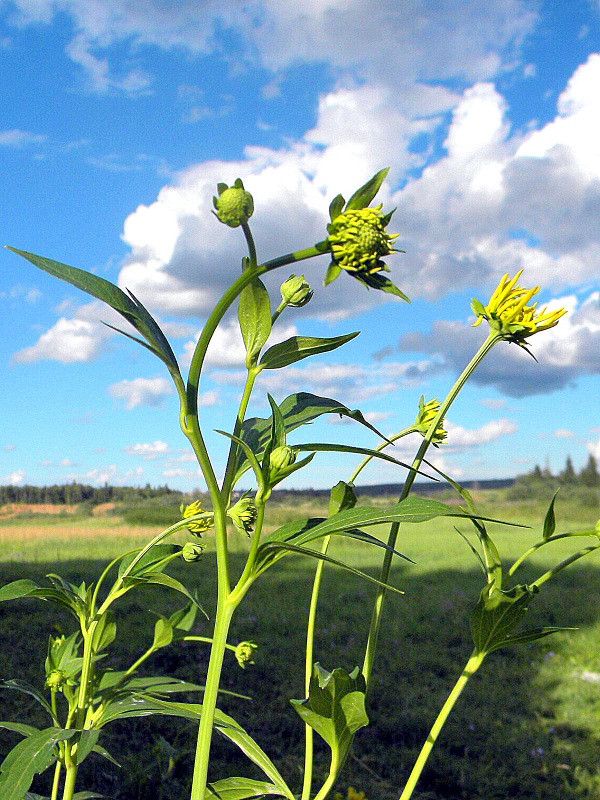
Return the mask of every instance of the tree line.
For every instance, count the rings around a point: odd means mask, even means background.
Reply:
[[[83,503],[94,506],[109,502],[136,502],[168,495],[172,497],[178,496],[183,493],[170,489],[167,485],[160,487],[151,487],[149,483],[144,487],[110,486],[106,484],[101,488],[74,482],[69,484],[45,486],[24,485],[20,486],[0,486],[0,505],[15,503],[34,504],[75,505]]]

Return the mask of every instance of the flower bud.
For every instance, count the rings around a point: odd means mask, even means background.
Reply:
[[[424,437],[426,436],[432,423],[440,409],[440,403],[435,398],[425,403],[423,395],[419,402],[419,410],[413,427],[417,431]],[[440,419],[432,437],[431,442],[435,445],[442,443],[447,436],[447,432],[443,429],[444,420]]]
[[[250,537],[257,517],[257,508],[251,499],[243,496],[234,506],[228,509],[227,514],[232,521],[235,527],[240,532]]]
[[[228,187],[224,184],[218,184],[219,197],[213,197],[213,203],[216,210],[216,215],[221,222],[231,227],[237,227],[246,223],[253,213],[254,209],[254,205],[252,195],[244,189],[242,181],[238,178],[232,187]]]
[[[67,682],[67,677],[66,673],[62,670],[54,669],[47,675],[46,680],[46,686],[51,689],[58,690]]]
[[[281,286],[281,295],[284,302],[288,305],[294,307],[301,307],[305,305],[311,300],[313,293],[303,275],[299,276],[292,274]]]
[[[270,454],[269,463],[270,468],[269,479],[272,482],[285,468],[294,463],[296,459],[296,455],[292,449],[286,445],[284,445],[274,449]]]
[[[252,660],[253,652],[257,647],[256,643],[249,641],[243,641],[238,644],[235,649],[235,656],[240,667],[245,670],[245,664],[254,664],[254,661]]]
[[[212,515],[207,515],[206,518],[189,522],[187,528],[191,533],[200,536],[215,525]],[[185,519],[202,514],[201,502],[197,500],[186,507],[182,504],[180,507],[180,512],[183,519]]]
[[[186,542],[183,547],[181,553],[182,557],[186,562],[191,563],[199,560],[202,556],[205,546],[194,542]]]

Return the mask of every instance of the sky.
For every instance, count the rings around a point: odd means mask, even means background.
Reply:
[[[495,347],[447,414],[448,440],[434,453],[435,464],[458,480],[513,477],[540,465],[558,474],[570,455],[577,470],[600,453],[600,6],[599,0],[306,0],[300,4],[281,0],[145,0],[0,0],[0,233],[4,244],[88,270],[134,292],[160,322],[184,372],[209,310],[238,273],[246,251],[242,232],[222,226],[211,212],[216,184],[242,178],[256,205],[251,224],[260,262],[324,239],[330,201],[340,192],[347,198],[378,169],[391,168],[376,201],[396,210],[388,230],[399,233],[389,275],[412,303],[362,287],[346,275],[323,289],[327,255],[300,265],[316,295],[307,307],[285,310],[273,332],[275,342],[293,335],[334,336],[358,330],[362,334],[338,350],[259,377],[249,414],[268,417],[267,391],[279,402],[297,390],[327,396],[356,409],[387,436],[413,423],[420,397],[442,399],[485,336],[484,325],[472,329],[471,297],[486,303],[503,274],[523,270],[522,285],[540,287],[540,304],[569,309],[558,326],[529,340],[537,362],[508,342]],[[165,366],[147,351],[101,323],[122,324],[109,308],[3,249],[0,259],[0,484],[48,484],[78,481],[95,485],[165,485],[188,491],[205,485],[179,424],[177,399]],[[200,419],[217,475],[224,471],[227,443],[214,429],[231,430],[244,379],[244,354],[234,312],[220,326],[209,351],[200,389]],[[353,473],[356,456],[319,453],[307,468],[291,477],[287,486],[326,488]],[[291,435],[290,441],[346,442],[372,448],[379,440],[362,426],[334,417]],[[361,484],[402,482],[402,469],[380,461],[361,473]],[[394,457],[406,461],[419,445],[416,433],[394,448]],[[285,268],[266,281],[275,307]]]

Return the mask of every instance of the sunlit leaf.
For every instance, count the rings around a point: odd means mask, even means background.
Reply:
[[[264,353],[259,363],[265,369],[279,369],[314,355],[335,350],[358,336],[360,332],[354,332],[350,334],[334,337],[324,338],[300,336],[294,336],[283,342],[275,344]]]
[[[389,167],[379,171],[354,193],[347,202],[344,210],[361,209],[368,207],[371,202],[375,197],[379,190],[389,171]]]
[[[261,280],[256,278],[244,288],[240,295],[238,310],[238,316],[240,327],[246,350],[246,363],[249,368],[269,337],[271,330],[271,313],[269,297],[267,290]]]
[[[17,744],[9,753],[0,766],[0,795],[3,800],[22,800],[29,789],[35,775],[44,771],[56,761],[57,754],[56,749],[57,743],[71,738],[77,732],[54,727],[42,730],[32,734]]]

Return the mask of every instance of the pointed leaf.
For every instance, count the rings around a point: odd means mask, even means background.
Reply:
[[[329,212],[331,223],[342,213],[345,201],[344,197],[339,193],[331,202],[329,208]]]
[[[345,670],[337,668],[330,674],[317,663],[313,666],[313,672],[309,686],[309,697],[305,700],[290,700],[293,706],[304,722],[316,731],[328,744],[332,752],[332,768],[340,768],[346,757],[355,733],[369,722],[365,709],[365,696],[366,686],[364,677],[357,666],[349,675]]]
[[[92,639],[92,646],[95,652],[98,653],[109,647],[116,637],[116,618],[113,610],[108,610],[100,619],[94,631]]]
[[[341,272],[341,268],[334,262],[332,261],[329,265],[327,269],[323,283],[324,287],[328,285],[335,281],[339,276]]]
[[[354,272],[349,274],[368,288],[370,288],[397,296],[408,303],[411,302],[407,295],[405,294],[386,277],[381,272],[373,273],[358,273]]]
[[[317,354],[335,350],[358,336],[360,332],[354,332],[350,334],[335,337],[321,338],[316,337],[294,336],[283,342],[273,345],[263,355],[259,364],[265,369],[278,369]]]
[[[31,592],[40,588],[39,586],[32,581],[27,579],[22,579],[10,583],[0,588],[0,602],[26,597],[31,595]]]
[[[10,722],[0,721],[0,727],[13,732],[19,733],[25,737],[29,736],[38,731],[39,729],[36,728],[27,724]]]
[[[341,511],[355,507],[357,502],[357,498],[355,494],[353,485],[340,480],[331,490],[330,495],[328,514],[330,517]]]
[[[4,681],[0,681],[0,689],[8,689],[17,691],[32,697],[46,710],[54,722],[58,725],[58,721],[55,716],[50,705],[42,694],[32,685],[26,681],[14,679]]]
[[[96,729],[92,730],[85,730],[81,731],[78,743],[76,756],[78,765],[82,763],[89,754],[95,747],[99,737],[100,731]]]
[[[543,539],[546,540],[552,536],[556,528],[556,522],[554,508],[555,501],[559,491],[559,489],[557,489],[551,501],[544,519],[543,530]]]
[[[92,752],[96,753],[110,762],[119,768],[121,768],[121,764],[103,747],[99,745],[95,745],[92,749]]]
[[[136,564],[129,576],[139,576],[148,572],[152,572],[163,559],[181,549],[180,547],[170,544],[157,544],[147,551],[141,559]],[[121,577],[128,567],[137,557],[139,550],[137,550],[127,554],[121,561],[119,565],[118,577]],[[162,565],[160,569],[165,568]]]
[[[569,631],[574,631],[578,628],[547,626],[545,627],[533,628],[516,634],[512,634],[506,637],[502,646],[510,646],[518,644],[528,643],[540,639],[558,632]]]
[[[510,643],[509,636],[527,612],[528,605],[535,593],[531,588],[525,585],[518,585],[507,591],[496,588],[493,582],[482,590],[480,598],[471,618],[471,631],[474,643],[478,652],[488,654]]]
[[[378,458],[408,469],[412,469],[411,465],[404,463],[381,451],[360,447],[340,444],[320,443],[301,443],[303,444],[291,446],[294,451],[317,452],[330,452],[351,453],[368,455],[374,458]],[[424,474],[419,471],[419,474]]]
[[[271,311],[268,291],[260,279],[256,278],[240,293],[238,312],[238,316],[240,327],[246,350],[246,364],[248,368],[252,365],[254,357],[258,354],[268,339],[271,332]]]
[[[208,785],[204,795],[205,800],[245,800],[248,798],[262,797],[271,795],[280,796],[287,796],[276,786],[266,782],[257,781],[245,778],[234,777],[207,784]]]
[[[198,601],[194,598],[183,584],[176,579],[164,573],[153,573],[138,577],[128,576],[123,580],[126,586],[134,586],[146,584],[154,584],[163,586],[175,590],[196,604]],[[206,615],[203,609],[199,606],[200,610]]]
[[[389,171],[389,167],[379,171],[362,186],[351,196],[346,205],[344,210],[359,209],[366,208],[374,198],[379,190]]]
[[[35,775],[44,771],[56,761],[56,744],[72,737],[76,731],[69,731],[58,728],[49,728],[36,732],[17,744],[6,757],[0,766],[0,795],[3,800],[22,800],[29,789]]]
[[[155,624],[154,634],[154,638],[152,646],[153,648],[158,649],[168,646],[173,640],[173,627],[167,619],[161,616]]]

